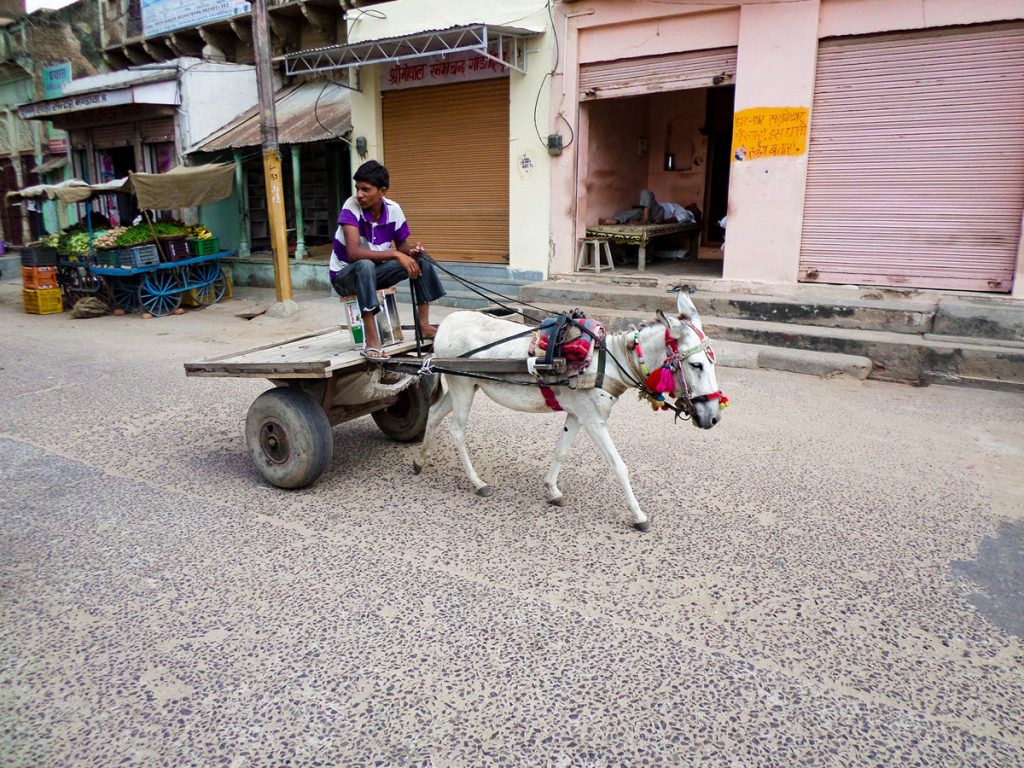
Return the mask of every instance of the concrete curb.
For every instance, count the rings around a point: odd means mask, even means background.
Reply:
[[[741,368],[757,368],[783,371],[827,378],[846,378],[860,380],[867,379],[873,366],[870,359],[860,356],[782,348],[738,342],[712,340],[719,364],[724,367]]]

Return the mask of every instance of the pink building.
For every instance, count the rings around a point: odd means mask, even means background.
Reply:
[[[661,199],[702,209],[702,258],[720,258],[721,277],[739,283],[830,283],[950,289],[1024,296],[1022,221],[1024,202],[1024,0],[830,0],[668,3],[651,0],[562,0],[564,76],[552,84],[552,118],[570,122],[576,139],[552,170],[552,273],[573,271],[577,240],[600,218],[634,203],[645,186]],[[717,222],[727,214],[727,236]]]

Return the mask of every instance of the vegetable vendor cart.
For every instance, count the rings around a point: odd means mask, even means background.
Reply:
[[[111,303],[127,311],[132,311],[140,308],[156,317],[170,314],[181,305],[183,295],[190,291],[197,304],[204,306],[216,303],[224,297],[227,289],[227,279],[219,260],[234,253],[230,251],[219,251],[211,254],[193,257],[179,261],[128,267],[90,266],[89,271],[93,275],[105,278]]]

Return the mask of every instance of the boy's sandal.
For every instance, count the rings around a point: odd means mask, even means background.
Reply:
[[[380,360],[389,359],[389,356],[383,348],[379,347],[368,347],[360,352],[361,356],[367,359],[374,360]]]

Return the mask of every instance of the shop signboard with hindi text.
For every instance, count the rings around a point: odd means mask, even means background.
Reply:
[[[487,79],[508,76],[509,68],[495,60],[477,53],[468,53],[403,60],[390,63],[382,68],[381,83],[381,91],[396,90]]]
[[[251,3],[246,0],[141,0],[143,37],[151,37],[186,28],[191,28],[215,21],[230,18],[251,12]]]

